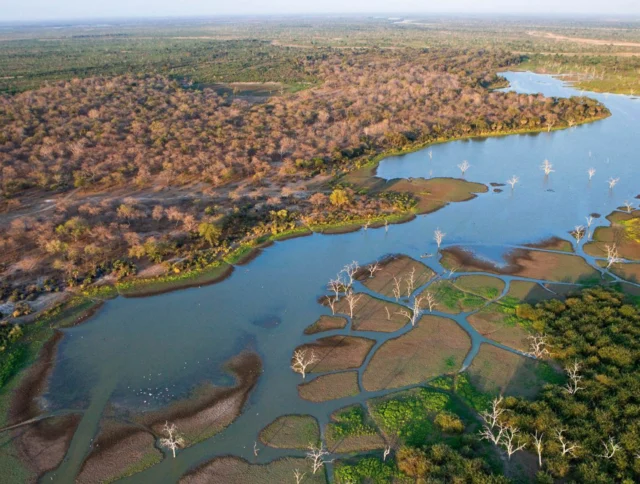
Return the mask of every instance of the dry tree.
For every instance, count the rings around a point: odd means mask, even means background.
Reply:
[[[377,260],[376,262],[368,265],[367,268],[369,270],[370,274],[370,278],[373,278],[375,273],[376,272],[380,270],[379,262]]]
[[[531,351],[527,354],[531,356],[539,359],[549,354],[549,352],[546,347],[547,345],[547,340],[545,335],[529,335],[528,338],[530,341],[530,347]]]
[[[580,382],[583,378],[579,373],[581,367],[580,363],[576,359],[572,366],[568,366],[565,368],[567,372],[570,381],[566,384],[564,388],[568,393],[572,395],[576,393],[580,390],[584,388],[579,386]]]
[[[407,298],[409,298],[413,292],[415,287],[415,271],[416,271],[415,267],[413,267],[406,281],[407,289]]]
[[[435,297],[433,293],[427,291],[423,294],[425,299],[426,299],[427,305],[429,312],[432,312],[435,308],[437,306],[437,302]]]
[[[304,478],[306,474],[307,473],[301,473],[297,467],[294,471],[294,476],[296,483],[296,484],[300,484]]]
[[[434,240],[436,241],[438,250],[439,250],[442,242],[446,234],[442,232],[439,228],[437,228],[434,233]]]
[[[391,447],[390,445],[386,445],[384,449],[383,456],[383,461],[386,461],[386,459],[390,453],[391,451]]]
[[[329,452],[325,449],[322,443],[317,447],[313,444],[309,444],[308,448],[309,450],[306,455],[309,460],[311,460],[313,475],[327,463],[334,461],[332,460],[325,460],[325,457],[329,455]]]
[[[594,168],[589,168],[588,172],[589,180],[591,181],[596,172],[596,169]]]
[[[344,272],[348,278],[347,287],[351,287],[353,285],[354,281],[354,277],[356,273],[357,273],[359,269],[359,265],[357,261],[353,261],[352,263],[345,265],[341,272]]]
[[[470,167],[471,166],[468,162],[467,160],[463,160],[463,161],[461,164],[457,165],[460,170],[461,170],[461,176],[464,177],[466,172]]]
[[[354,318],[354,311],[357,303],[363,295],[355,295],[352,290],[349,290],[346,295],[345,298],[347,301],[349,308],[349,314],[350,318]]]
[[[339,300],[339,296],[342,291],[344,287],[344,283],[341,278],[340,273],[336,279],[331,279],[328,284],[327,286],[329,290],[334,292],[335,294],[335,300],[337,301]]]
[[[584,226],[580,225],[578,225],[574,227],[574,232],[573,230],[572,234],[576,240],[576,244],[579,245],[582,239],[584,238],[585,234],[585,230]]]
[[[337,298],[332,298],[328,296],[325,299],[329,306],[332,312],[332,315],[335,315],[335,305],[337,301]]]
[[[176,457],[176,449],[184,446],[185,442],[184,438],[178,434],[177,427],[173,424],[169,425],[168,420],[163,427],[163,433],[167,436],[160,439],[159,443],[161,447],[167,448],[171,450],[174,458]]]
[[[628,201],[629,200],[625,200],[623,204],[625,206],[627,213],[631,213],[633,207],[633,203]]]
[[[411,323],[413,327],[418,319],[422,311],[421,307],[422,297],[415,297],[414,300],[413,307],[410,309],[411,313],[406,309],[402,309],[397,313],[407,318]]]
[[[253,451],[255,457],[257,457],[259,452],[258,445],[257,447],[257,442],[254,442]]]
[[[609,189],[612,190],[619,181],[619,178],[616,178],[610,177],[608,181],[607,182],[609,186]]]
[[[541,168],[544,172],[546,176],[555,171],[554,169],[553,171],[553,165],[549,162],[548,158],[547,160],[546,158],[541,166]]]
[[[394,281],[393,294],[397,302],[400,299],[401,295],[401,284],[402,278],[398,278],[395,276],[393,276]]]
[[[538,431],[536,430],[534,435],[532,435],[534,442],[534,446],[536,450],[538,457],[538,462],[540,469],[542,466],[542,457],[543,443],[543,439],[544,433],[539,434],[538,436]]]
[[[602,441],[604,449],[604,453],[599,455],[599,456],[607,459],[611,459],[621,448],[620,444],[616,443],[614,437],[609,437],[608,442]]]
[[[585,217],[587,224],[587,228],[590,228],[594,221],[594,217],[592,216],[587,216],[589,217]]]
[[[514,453],[523,449],[526,447],[526,441],[523,441],[518,434],[519,434],[519,428],[509,425],[505,425],[504,430],[500,443],[505,449],[508,455],[509,460]]]
[[[511,187],[512,191],[514,189],[515,185],[519,182],[519,178],[515,175],[513,175],[507,182]]]
[[[308,349],[299,349],[295,351],[293,357],[293,362],[291,368],[294,372],[302,374],[303,381],[306,377],[306,371],[307,367],[319,361],[313,350],[312,350],[307,357]]]
[[[576,444],[573,444],[565,439],[563,434],[567,430],[563,428],[559,428],[555,430],[555,432],[558,440],[562,448],[562,455],[564,456],[568,454],[570,456],[575,457],[575,452],[580,446]]]
[[[610,245],[608,244],[604,245],[607,252],[607,261],[608,263],[606,267],[608,270],[613,264],[618,263],[623,261],[623,259],[619,257],[619,255],[616,244],[614,243]]]

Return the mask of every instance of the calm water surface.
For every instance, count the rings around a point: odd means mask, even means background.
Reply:
[[[434,252],[433,231],[437,226],[447,233],[444,245],[463,244],[496,261],[510,247],[555,236],[568,238],[568,232],[593,212],[605,215],[640,193],[639,175],[635,161],[640,151],[640,101],[629,96],[588,94],[609,106],[613,116],[602,121],[557,132],[453,142],[430,147],[421,151],[384,160],[377,172],[382,178],[460,176],[456,165],[466,159],[472,165],[465,176],[470,181],[503,183],[514,174],[521,179],[515,190],[502,186],[503,192],[482,194],[470,202],[452,204],[439,211],[404,225],[337,236],[316,235],[275,244],[247,266],[237,268],[230,278],[219,284],[140,299],[118,298],[108,302],[94,318],[80,326],[66,330],[46,400],[51,409],[84,409],[84,417],[63,466],[45,479],[49,482],[71,482],[89,447],[106,404],[136,409],[151,409],[184,396],[206,378],[224,386],[233,382],[221,369],[221,364],[246,347],[256,350],[263,358],[264,372],[241,417],[225,431],[130,479],[134,482],[175,482],[181,474],[216,455],[235,454],[254,462],[253,445],[261,428],[283,413],[312,413],[324,424],[333,410],[377,394],[363,392],[362,396],[318,404],[299,400],[296,386],[302,379],[288,368],[294,347],[315,338],[302,336],[303,329],[328,311],[315,302],[327,283],[348,261],[366,263],[390,253],[405,253],[417,259],[423,252]],[[513,90],[565,97],[581,94],[554,78],[528,73],[505,73]],[[257,460],[263,462],[295,452],[263,448]],[[461,315],[455,319],[472,335],[474,349],[467,359],[468,363],[483,338],[472,330]],[[548,158],[556,170],[546,179],[539,165]],[[266,318],[280,319],[279,325],[268,329],[255,323]],[[606,181],[610,176],[621,179],[612,192]],[[361,333],[382,342],[389,334]],[[587,168],[598,170],[592,181],[588,182]],[[424,260],[441,273],[437,260]]]

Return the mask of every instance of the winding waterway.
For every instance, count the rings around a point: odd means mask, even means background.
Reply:
[[[382,178],[459,176],[458,164],[465,159],[472,165],[465,177],[471,181],[504,183],[514,174],[521,179],[513,191],[507,185],[500,193],[491,191],[468,202],[451,204],[439,211],[404,224],[341,235],[315,235],[274,244],[250,264],[237,267],[233,275],[222,283],[152,297],[109,300],[93,319],[79,326],[65,330],[46,400],[50,410],[82,409],[84,417],[61,468],[47,477],[47,482],[72,482],[93,440],[102,414],[108,404],[137,409],[152,409],[184,396],[205,378],[224,385],[232,383],[220,365],[247,346],[260,354],[265,369],[242,414],[228,429],[129,479],[130,482],[175,482],[184,472],[217,455],[237,455],[252,461],[265,462],[282,455],[302,455],[291,451],[264,448],[255,460],[252,447],[259,431],[280,415],[292,413],[313,414],[323,427],[332,411],[379,394],[363,392],[358,396],[319,404],[301,400],[296,392],[300,377],[289,369],[291,355],[295,347],[316,337],[302,335],[303,329],[329,310],[316,303],[318,296],[325,293],[325,283],[350,261],[369,262],[390,253],[403,253],[418,259],[424,252],[436,252],[432,232],[437,226],[447,233],[444,245],[467,245],[485,257],[496,259],[512,247],[556,236],[569,239],[568,232],[594,212],[606,215],[640,193],[640,174],[635,161],[640,151],[640,100],[626,96],[587,93],[607,105],[613,116],[601,121],[560,131],[454,142],[429,147],[415,153],[384,159],[377,171]],[[581,94],[555,78],[527,73],[505,73],[513,90],[565,97]],[[453,318],[472,336],[473,348],[466,360],[468,364],[483,338],[467,324],[464,314]],[[357,333],[381,342],[411,329],[407,327],[395,333]],[[553,163],[555,171],[547,178],[539,167],[545,158]],[[266,317],[280,321],[274,328],[255,323]],[[443,272],[436,259],[422,260],[438,273]],[[621,179],[611,192],[606,182],[609,177]],[[587,168],[598,170],[589,183]],[[320,336],[349,332],[344,330],[324,333]],[[602,217],[594,225],[609,223]]]

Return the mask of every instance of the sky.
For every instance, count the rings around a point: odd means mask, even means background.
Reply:
[[[640,17],[640,0],[445,0],[236,0],[109,0],[105,1],[85,0],[0,0],[0,22],[23,21],[89,19],[110,18],[239,15],[345,13],[363,13],[367,14],[400,12],[409,13],[461,13],[552,14],[597,14],[613,17],[628,16]]]

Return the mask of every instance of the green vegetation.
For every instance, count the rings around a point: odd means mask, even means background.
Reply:
[[[374,427],[366,422],[366,416],[364,408],[360,405],[353,405],[337,412],[332,415],[332,421],[328,426],[327,433],[331,435],[330,440],[336,440],[348,437],[368,435],[375,435],[377,431]]]
[[[294,449],[306,449],[311,444],[317,444],[320,434],[318,423],[314,417],[307,415],[285,415],[278,418],[266,427],[261,430],[259,437],[261,442],[271,447]]]
[[[344,484],[358,482],[370,482],[376,484],[385,484],[392,481],[394,478],[399,477],[397,469],[392,461],[383,462],[381,459],[374,457],[365,457],[354,462],[340,461],[336,464],[334,473],[336,480],[340,484]]]

